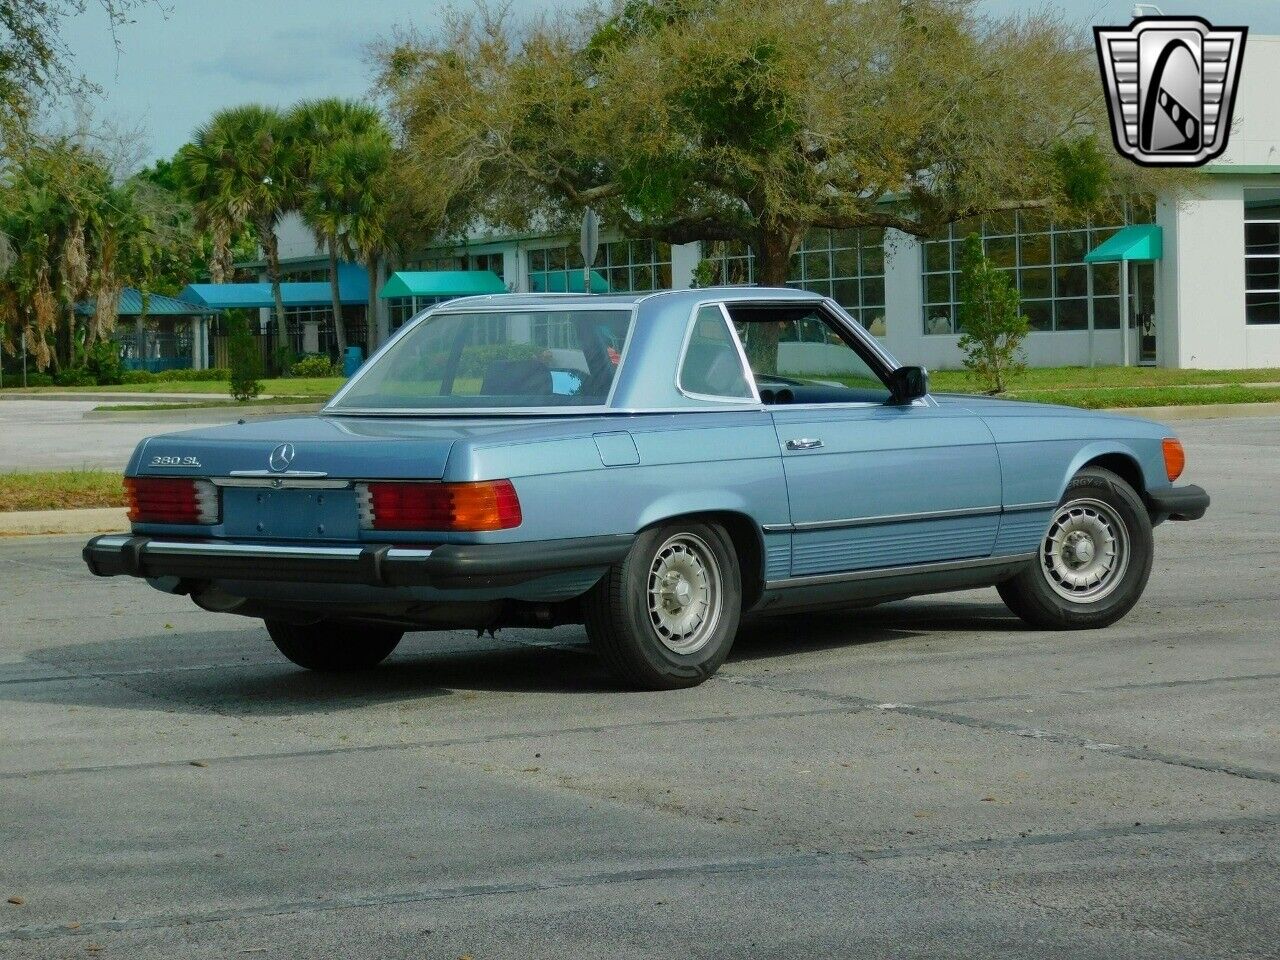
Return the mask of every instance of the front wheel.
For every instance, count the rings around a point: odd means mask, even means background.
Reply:
[[[381,662],[396,648],[404,632],[393,628],[349,624],[338,621],[322,621],[312,624],[299,625],[275,620],[265,620],[266,627],[272,640],[282,654],[298,666],[321,672],[348,672],[369,669]]]
[[[1017,576],[997,587],[1001,597],[1013,612],[1032,625],[1057,629],[1078,629],[1104,627],[1122,618],[1139,599],[1150,576],[1153,559],[1153,541],[1150,517],[1138,493],[1116,474],[1101,468],[1084,468],[1070,481],[1038,550],[1036,560]]]
[[[613,568],[585,598],[585,626],[591,643],[611,671],[630,686],[645,689],[673,689],[699,685],[714,673],[727,657],[739,625],[742,597],[739,563],[730,536],[718,525],[694,521],[678,521],[652,528],[639,534],[625,559]]]

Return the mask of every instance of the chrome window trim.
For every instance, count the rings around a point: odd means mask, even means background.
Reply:
[[[999,505],[984,507],[950,509],[944,510],[850,518],[826,521],[808,521],[786,524],[765,525],[761,528],[768,532],[809,531],[867,526],[881,524],[893,524],[937,519],[995,515],[1003,512],[1003,508]]]
[[[991,566],[1000,566],[1033,561],[1036,557],[1036,553],[1027,553],[978,557],[929,563],[875,568],[791,577],[764,582],[764,589],[769,590],[821,585],[842,582],[924,574],[974,568],[978,569]]]
[[[691,310],[684,333],[676,367],[675,385],[677,392],[689,399],[739,405],[750,402],[758,406],[763,406],[755,379],[744,350],[723,300],[719,299],[697,301]],[[701,393],[687,390],[681,385],[681,377],[687,353],[698,316],[705,307],[716,307],[726,327],[737,354],[742,374],[751,391],[751,398],[737,397]]]
[[[427,308],[401,326],[317,413],[339,415],[397,415],[401,416],[446,415],[510,416],[533,412],[543,416],[550,412],[578,414],[610,409],[621,377],[638,320],[638,302],[602,304],[598,306],[583,305],[592,312],[613,311],[630,313],[631,317],[619,362],[603,405],[535,408],[525,407],[476,407],[459,410],[435,407],[363,408],[338,409],[334,406],[365,376],[374,363],[403,336],[435,315],[487,315],[495,312],[492,308],[473,305],[450,309],[449,301]],[[510,308],[508,312],[565,312],[565,306],[558,304],[534,304]],[[581,294],[539,294],[546,296],[584,299]],[[512,296],[507,293],[492,296]]]
[[[341,489],[350,487],[352,481],[339,479],[315,479],[291,477],[283,475],[272,475],[248,476],[234,470],[229,477],[216,476],[207,478],[216,486],[223,488],[290,489]]]

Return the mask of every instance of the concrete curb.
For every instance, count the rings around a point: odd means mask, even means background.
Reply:
[[[323,402],[312,403],[282,404],[269,404],[241,407],[235,406],[197,407],[157,410],[88,410],[80,419],[122,422],[162,422],[171,421],[181,423],[201,422],[221,423],[242,419],[248,420],[280,415],[313,413],[321,409]]]
[[[88,534],[127,531],[129,527],[126,509],[122,507],[64,510],[0,512],[0,537],[29,536],[55,534]]]

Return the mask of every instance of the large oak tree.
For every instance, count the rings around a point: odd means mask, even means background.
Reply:
[[[400,36],[380,48],[381,82],[403,138],[410,183],[423,206],[441,208],[463,195],[489,225],[552,228],[570,225],[588,204],[626,233],[677,242],[701,240],[746,242],[754,252],[758,282],[785,283],[791,258],[809,228],[889,227],[924,237],[955,220],[1021,207],[1074,214],[1151,190],[1161,175],[1120,161],[1109,143],[1103,97],[1087,35],[1047,12],[994,20],[967,0],[629,0],[607,8],[522,24],[484,7],[452,19],[440,34]]]

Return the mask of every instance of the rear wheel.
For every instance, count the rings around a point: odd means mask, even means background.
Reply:
[[[641,532],[622,564],[615,565],[585,599],[585,626],[593,646],[612,671],[627,684],[641,689],[670,689],[695,686],[710,677],[724,661],[732,645],[741,615],[741,588],[739,564],[729,535],[718,525],[694,521],[677,521]]]
[[[1138,494],[1119,476],[1102,468],[1085,468],[1070,481],[1035,558],[1021,574],[997,587],[1002,598],[1012,611],[1033,625],[1061,629],[1104,627],[1122,618],[1139,599],[1150,576],[1153,559],[1153,541],[1150,517]]]
[[[386,658],[398,646],[404,632],[393,628],[356,625],[339,621],[322,621],[312,624],[301,625],[267,619],[266,626],[270,637],[282,654],[298,666],[321,672],[343,672],[370,669]]]

